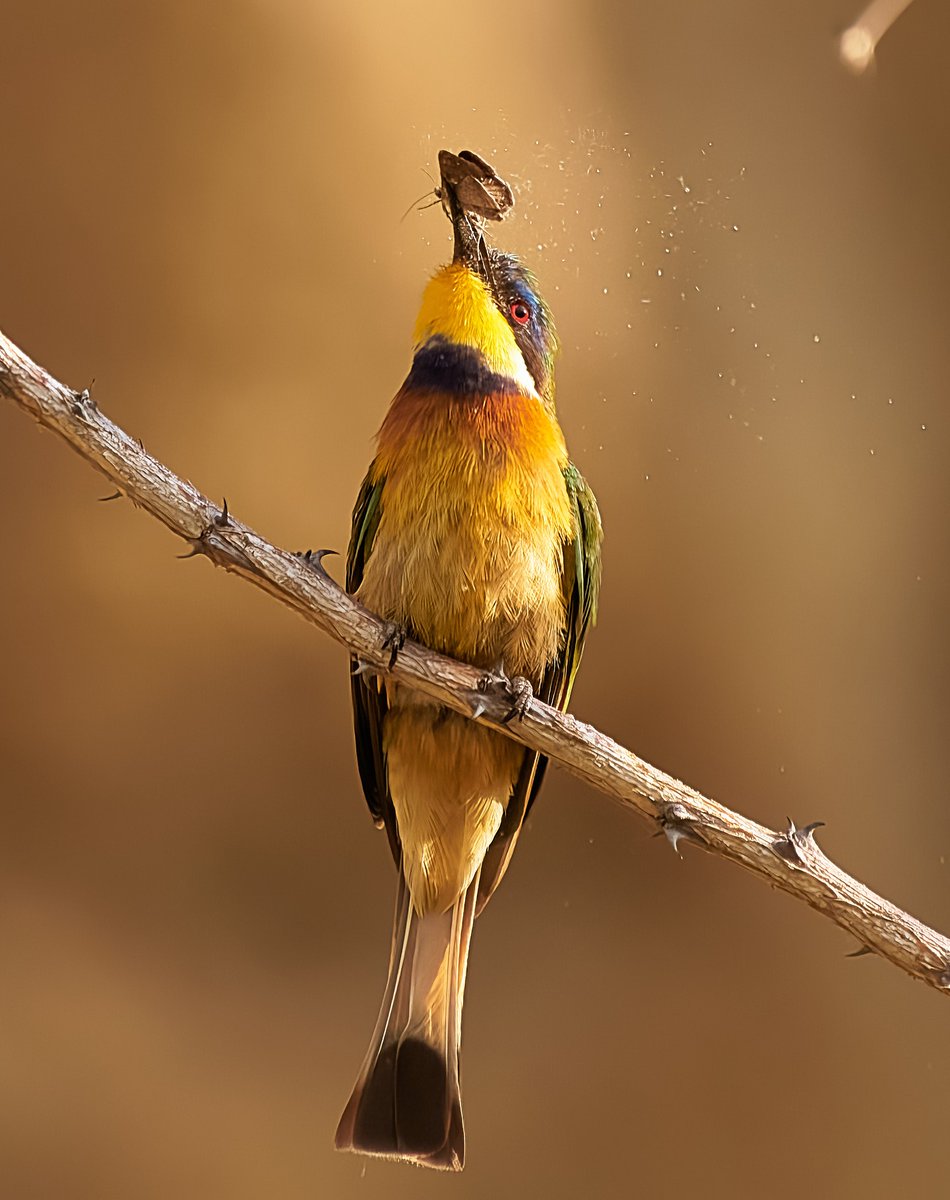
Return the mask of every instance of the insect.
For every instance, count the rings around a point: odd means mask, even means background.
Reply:
[[[482,220],[500,221],[505,218],[515,203],[510,185],[498,176],[487,162],[471,151],[463,150],[457,155],[443,149],[439,154],[441,185],[435,192],[450,219],[452,215],[447,192],[451,190],[459,207],[470,217]]]

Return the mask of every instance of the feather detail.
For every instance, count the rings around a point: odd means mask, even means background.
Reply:
[[[415,909],[421,914],[445,912],[470,885],[501,823],[506,803],[515,783],[524,751],[515,743],[457,714],[420,702],[415,694],[396,688],[385,724],[384,741],[390,789],[403,848],[403,869]]]
[[[563,475],[567,460],[563,436],[555,420],[536,398],[517,394],[462,398],[406,389],[398,394],[381,429],[371,479],[385,477],[385,499],[358,595],[369,607],[389,619],[407,625],[423,643],[487,668],[503,661],[507,670],[538,682],[562,641],[565,619],[563,588],[564,549],[574,538],[574,513]]]

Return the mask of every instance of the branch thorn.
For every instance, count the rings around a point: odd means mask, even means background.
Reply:
[[[689,823],[692,819],[688,810],[684,805],[674,802],[665,806],[659,818],[661,828],[657,835],[664,834],[678,857],[683,858],[678,846],[681,840],[693,841],[698,844],[702,844],[702,839],[690,828]]]
[[[848,958],[858,958],[864,956],[875,954],[876,950],[872,947],[867,945],[863,945],[856,950],[845,955]]]
[[[98,498],[98,502],[108,502],[123,498],[123,493],[117,489],[114,493],[107,496]]]
[[[315,551],[310,549],[303,551],[295,552],[295,556],[312,568],[318,571],[326,578],[334,582],[328,574],[322,563],[323,557],[339,554],[336,550],[323,548]]]
[[[818,849],[814,839],[814,831],[824,825],[824,821],[816,821],[800,829],[797,828],[791,818],[787,818],[788,822],[788,829],[784,834],[772,842],[772,848],[775,853],[793,865],[798,866],[805,864],[805,855],[812,849]]]
[[[219,528],[228,526],[230,523],[230,518],[226,496],[223,500],[223,506],[221,511],[213,519],[213,524]]]

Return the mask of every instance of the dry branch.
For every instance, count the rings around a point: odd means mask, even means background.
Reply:
[[[482,690],[483,674],[475,669],[407,641],[391,671],[394,677],[466,715],[473,716],[550,758],[665,831],[674,847],[683,838],[734,862],[825,914],[874,952],[939,990],[950,992],[950,941],[854,880],[822,854],[813,837],[814,826],[777,833],[732,812],[643,761],[597,730],[534,700],[523,720],[502,725],[510,703],[502,688]],[[128,497],[217,565],[246,578],[323,630],[382,673],[389,669],[390,652],[382,646],[389,627],[347,595],[322,569],[319,555],[305,559],[275,547],[149,455],[139,443],[101,414],[88,392],[76,393],[54,379],[0,333],[0,393],[59,435]]]

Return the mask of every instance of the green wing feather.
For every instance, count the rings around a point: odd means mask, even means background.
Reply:
[[[574,465],[569,463],[564,470],[565,483],[574,511],[575,533],[573,543],[565,547],[562,579],[566,611],[565,638],[560,652],[545,672],[537,697],[561,711],[566,710],[590,625],[595,622],[600,588],[602,528],[599,512],[594,495]],[[500,827],[486,854],[480,878],[477,913],[483,908],[505,873],[522,825],[542,783],[548,759],[535,751],[526,751],[518,778]]]
[[[564,590],[567,614],[564,649],[545,674],[543,690],[548,690],[547,702],[562,711],[566,709],[582,655],[588,627],[595,621],[600,588],[602,528],[600,516],[594,495],[574,465],[570,463],[564,472],[565,482],[574,510],[576,532],[573,546],[565,551]]]

